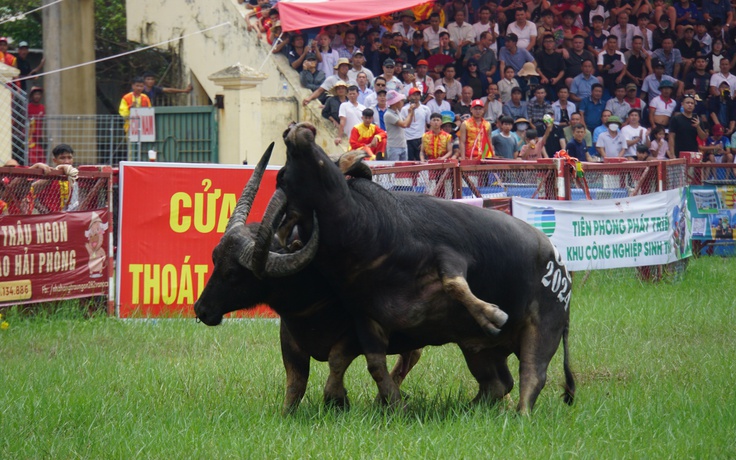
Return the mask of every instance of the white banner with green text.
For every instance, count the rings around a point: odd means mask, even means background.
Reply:
[[[691,234],[691,223],[688,210],[686,188],[619,199],[584,201],[556,201],[513,198],[512,210],[514,216],[529,223],[546,234],[558,249],[568,269],[573,271],[656,265],[667,264],[692,255]]]

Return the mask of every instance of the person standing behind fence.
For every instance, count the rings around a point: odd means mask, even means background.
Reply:
[[[49,212],[74,211],[79,205],[78,190],[76,186],[78,171],[73,165],[73,148],[66,144],[59,144],[52,151],[53,156],[52,160],[54,167],[41,163],[34,164],[31,168],[45,171],[58,170],[63,171],[67,176],[66,180],[57,180],[43,179],[33,182],[31,190],[36,205],[35,209],[43,213]]]
[[[185,89],[157,86],[156,83],[156,76],[151,72],[147,72],[143,74],[144,86],[143,93],[147,95],[152,105],[156,105],[159,102],[158,99],[162,94],[172,94],[191,93],[193,89],[192,85],[190,83]]]
[[[132,87],[132,91],[122,97],[119,108],[119,113],[125,120],[124,130],[127,134],[129,125],[130,110],[131,108],[152,107],[151,101],[147,95],[143,93],[145,88],[144,79],[140,77],[133,78]]]
[[[384,120],[388,137],[387,146],[387,154],[386,159],[390,161],[406,161],[408,157],[408,149],[404,130],[411,125],[417,104],[413,103],[409,106],[408,115],[405,119],[401,119],[400,113],[405,97],[404,95],[394,90],[387,92],[387,104],[389,108],[384,115]]]
[[[45,106],[40,102],[43,95],[43,88],[39,87],[33,87],[30,92],[28,106],[28,163],[30,165],[46,161],[46,156],[43,145],[43,124],[45,112]]]

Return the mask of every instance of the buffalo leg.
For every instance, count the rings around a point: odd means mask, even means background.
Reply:
[[[299,347],[282,320],[280,328],[280,338],[282,354],[282,360],[285,368],[286,376],[286,391],[285,398],[282,409],[282,414],[289,414],[296,410],[305,394],[309,375],[310,356]]]
[[[444,291],[453,298],[463,304],[474,319],[486,332],[494,335],[499,333],[501,328],[507,321],[508,315],[497,306],[479,299],[472,293],[465,277],[467,268],[464,258],[450,249],[441,249],[438,258],[440,275]]]
[[[407,375],[420,359],[423,349],[419,348],[405,353],[400,354],[396,363],[390,374],[397,386],[400,387]]]
[[[364,316],[356,315],[355,319],[356,329],[362,347],[366,358],[368,370],[378,388],[378,397],[384,404],[393,405],[399,403],[401,399],[399,388],[387,369],[387,364],[386,353],[388,345],[388,337],[379,324],[373,320]]]
[[[517,409],[520,414],[529,414],[546,382],[547,368],[559,345],[561,335],[550,330],[546,330],[538,324],[532,323],[525,327],[521,333],[521,344],[519,352],[519,370],[520,388],[519,401]]]
[[[494,403],[502,400],[513,389],[514,381],[507,365],[507,353],[499,349],[487,349],[479,351],[471,351],[461,347],[463,353],[470,372],[478,382],[479,386],[479,390],[473,401],[475,403],[487,402]]]
[[[346,371],[352,362],[357,356],[343,339],[332,347],[328,356],[329,374],[324,390],[324,400],[326,405],[341,408],[346,408],[349,404],[347,393],[344,384],[344,376]]]

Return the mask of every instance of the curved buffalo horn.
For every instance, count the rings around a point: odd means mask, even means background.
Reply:
[[[265,266],[264,275],[271,277],[284,277],[298,272],[307,266],[314,258],[318,249],[319,231],[317,218],[315,213],[313,224],[313,231],[309,240],[305,246],[297,252],[289,254],[283,254],[271,252]]]
[[[255,245],[250,266],[250,270],[259,277],[262,275],[269,254],[274,232],[274,225],[282,220],[286,206],[286,196],[283,190],[277,188],[270,200],[264,215],[255,240]]]
[[[257,193],[260,183],[274,147],[276,143],[272,142],[267,149],[259,161],[243,191],[229,220],[226,228],[226,232],[232,228],[239,225],[244,225],[246,219],[249,213],[255,197]]]

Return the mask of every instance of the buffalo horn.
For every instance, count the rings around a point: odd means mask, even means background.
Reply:
[[[272,142],[267,149],[259,161],[243,191],[229,220],[226,228],[226,232],[232,228],[240,225],[244,225],[258,190],[260,183],[274,147],[276,143]]]
[[[286,204],[286,194],[279,188],[277,188],[271,198],[265,212],[255,240],[256,242],[250,266],[250,268],[259,278],[262,274],[269,254],[274,232],[274,225],[282,220]]]
[[[291,275],[298,272],[307,266],[314,258],[318,249],[319,231],[317,218],[315,214],[313,225],[313,231],[309,240],[305,246],[297,252],[288,254],[283,254],[272,252],[270,253],[265,266],[265,275],[269,277],[282,277]]]

